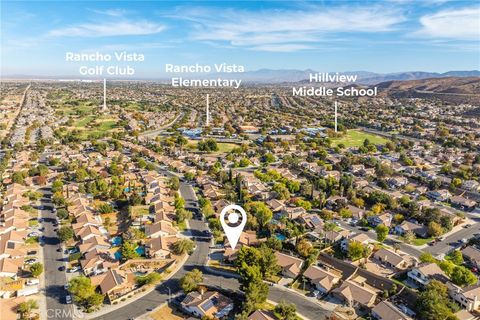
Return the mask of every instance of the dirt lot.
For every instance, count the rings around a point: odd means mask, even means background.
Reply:
[[[155,311],[150,314],[150,318],[156,320],[181,320],[185,319],[181,314],[173,310],[168,306],[165,306]]]

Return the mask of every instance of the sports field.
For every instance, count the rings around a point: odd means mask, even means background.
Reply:
[[[359,130],[349,130],[343,137],[337,138],[332,139],[332,145],[344,144],[346,148],[353,147],[359,147],[363,145],[365,139],[369,139],[370,143],[377,144],[384,144],[389,141],[389,140],[381,136],[369,133]]]

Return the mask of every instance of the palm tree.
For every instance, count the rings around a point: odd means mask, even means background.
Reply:
[[[21,318],[24,319],[28,319],[30,318],[30,314],[33,309],[38,309],[38,304],[36,300],[27,300],[27,301],[20,303],[17,309],[17,312],[21,314]]]

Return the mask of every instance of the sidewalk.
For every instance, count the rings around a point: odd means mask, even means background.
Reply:
[[[182,260],[177,264],[176,268],[167,275],[159,284],[152,286],[145,291],[137,294],[131,298],[128,299],[115,305],[105,305],[99,310],[95,312],[86,314],[87,313],[83,313],[83,319],[91,319],[110,313],[110,312],[123,307],[131,303],[155,290],[157,286],[162,285],[163,282],[169,279],[175,275],[183,266],[187,260],[190,255],[186,254],[185,255]]]

